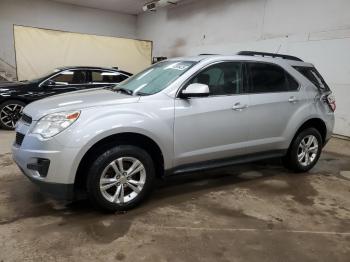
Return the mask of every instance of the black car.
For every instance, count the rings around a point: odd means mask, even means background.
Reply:
[[[46,75],[37,79],[17,82],[10,82],[0,83],[0,128],[10,130],[14,129],[16,123],[19,119],[24,106],[33,101],[57,94],[85,89],[89,88],[106,87],[114,85],[126,79],[133,74],[113,68],[87,67],[63,67],[57,69]]]

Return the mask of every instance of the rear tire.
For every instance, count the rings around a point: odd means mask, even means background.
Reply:
[[[305,172],[309,171],[317,162],[320,156],[323,147],[322,138],[318,130],[314,128],[307,128],[299,133],[294,139],[291,144],[287,154],[282,160],[285,167],[293,171],[298,173]]]
[[[15,125],[20,118],[22,114],[23,109],[26,104],[21,101],[15,100],[10,100],[0,104],[0,128],[7,130],[13,130],[15,129]]]
[[[120,145],[103,152],[92,164],[88,173],[87,184],[88,197],[93,204],[98,208],[108,212],[123,211],[128,210],[136,206],[148,196],[152,190],[155,178],[155,171],[152,159],[146,151],[138,147],[129,145]]]

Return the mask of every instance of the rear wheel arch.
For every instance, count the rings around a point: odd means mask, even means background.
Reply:
[[[122,133],[111,135],[100,140],[90,147],[88,151],[85,153],[80,162],[77,169],[75,178],[74,185],[76,189],[85,190],[86,188],[86,184],[87,172],[93,161],[101,154],[111,148],[120,145],[131,145],[139,147],[143,149],[148,152],[152,159],[154,163],[155,168],[157,177],[162,177],[164,172],[164,159],[163,154],[159,145],[152,139],[147,136],[142,134],[129,132],[124,132],[126,133]]]
[[[309,171],[317,162],[320,156],[322,148],[322,138],[320,132],[313,126],[308,126],[304,129],[301,129],[299,133],[297,133],[290,146],[286,155],[281,159],[285,167],[297,173]]]
[[[322,138],[322,143],[325,144],[327,132],[327,128],[325,123],[322,119],[318,118],[311,118],[306,121],[299,127],[295,133],[292,142],[296,138],[299,133],[308,128],[315,128],[320,134]]]

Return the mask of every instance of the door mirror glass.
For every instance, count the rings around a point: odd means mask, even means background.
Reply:
[[[181,91],[181,96],[182,98],[197,97],[204,97],[209,96],[210,91],[209,90],[209,86],[205,84],[195,83],[188,85],[184,90]]]

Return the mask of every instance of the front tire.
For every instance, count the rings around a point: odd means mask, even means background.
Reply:
[[[318,130],[314,128],[307,128],[299,133],[292,142],[288,151],[287,155],[283,158],[283,162],[286,168],[298,173],[302,172],[306,172],[313,168],[317,162],[320,156],[322,148],[322,138]]]
[[[26,104],[20,101],[14,100],[10,100],[0,104],[0,128],[7,130],[14,130],[17,122],[21,117],[23,108]]]
[[[146,151],[136,146],[125,145],[121,145],[110,149],[100,155],[92,165],[88,173],[87,184],[88,197],[95,206],[106,211],[112,212],[119,211],[124,211],[133,208],[146,198],[152,190],[155,177],[155,172],[152,159]]]

